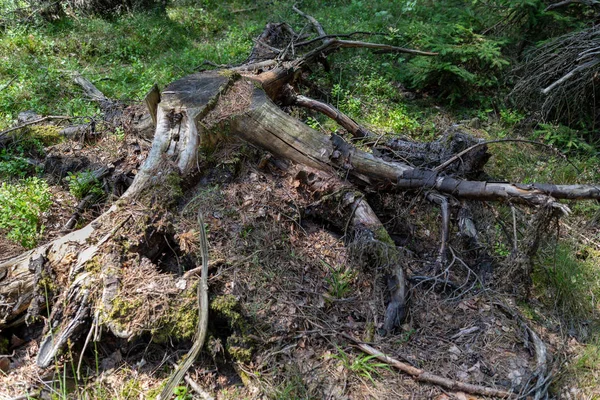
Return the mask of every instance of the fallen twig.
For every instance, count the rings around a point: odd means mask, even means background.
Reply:
[[[178,367],[165,386],[160,394],[157,398],[165,400],[171,398],[173,391],[179,384],[191,366],[195,361],[203,346],[207,332],[208,320],[208,247],[205,227],[201,212],[198,212],[197,223],[198,221],[200,236],[200,249],[202,260],[202,276],[197,288],[199,320],[198,321],[198,329],[192,346],[182,364]]]
[[[321,36],[308,40],[293,44],[297,47],[305,46],[316,42],[321,40],[337,38],[348,38],[357,35],[381,36],[389,35],[387,33],[377,32],[360,31],[356,31],[346,34],[332,34]]]
[[[17,79],[17,76],[14,76],[13,78],[9,80],[9,82],[5,84],[1,89],[0,87],[0,92],[4,90],[9,87],[12,83],[14,81]]]
[[[466,383],[442,377],[404,363],[390,357],[376,349],[366,344],[359,341],[346,333],[341,333],[342,336],[351,341],[360,349],[366,353],[410,375],[417,381],[434,384],[453,391],[460,391],[472,394],[476,394],[504,398],[515,398],[515,394],[504,390]]]

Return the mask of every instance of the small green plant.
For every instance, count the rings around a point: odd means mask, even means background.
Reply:
[[[43,231],[44,227],[40,222],[41,214],[48,210],[51,204],[51,194],[48,184],[44,181],[36,177],[32,177],[15,184],[3,183],[0,187],[0,225],[0,229],[4,229],[8,230],[7,238],[16,242],[27,248],[31,248],[35,246],[40,235]]]
[[[342,270],[343,269],[337,269],[333,267],[329,264],[322,260],[321,261],[322,265],[328,268],[330,274],[325,279],[329,287],[328,293],[333,297],[339,299],[346,297],[351,290],[351,282],[356,278],[356,273],[347,268]]]
[[[533,134],[533,138],[542,139],[549,144],[557,147],[565,152],[572,152],[577,151],[590,153],[594,152],[594,148],[582,138],[581,132],[563,125],[558,125],[541,123]]]
[[[398,340],[396,340],[396,344],[402,344],[407,343],[416,332],[416,330],[412,328],[410,328],[410,329],[404,332],[400,335]]]
[[[173,391],[175,396],[174,400],[192,400],[192,396],[189,392],[187,387],[185,386],[177,386]]]
[[[306,124],[313,129],[318,130],[320,130],[321,126],[319,122],[314,118],[312,117],[308,117],[306,121]]]
[[[513,127],[525,118],[525,116],[521,113],[517,111],[507,109],[503,109],[501,110],[500,111],[500,118],[503,123],[509,127]]]
[[[600,295],[600,272],[597,267],[600,262],[600,251],[590,247],[563,242],[558,244],[554,250],[541,262],[542,268],[535,271],[533,278],[538,289],[544,292],[546,299],[572,321],[585,320],[598,315],[597,300]]]
[[[375,362],[372,360],[377,357],[370,355],[361,354],[351,359],[350,355],[340,348],[336,346],[338,353],[333,355],[332,358],[339,360],[346,369],[357,374],[362,377],[368,379],[374,384],[374,377],[379,375],[378,369],[391,370],[388,364]]]
[[[510,250],[506,244],[502,242],[496,242],[494,245],[494,254],[498,256],[499,257],[506,257],[510,255]]]
[[[12,153],[6,149],[0,149],[0,177],[11,178],[17,177],[18,178],[24,178],[30,173],[32,169],[32,165],[29,164],[25,158],[18,154]]]
[[[121,127],[117,127],[113,133],[117,140],[122,141],[123,141],[125,137],[125,133],[123,128]]]
[[[68,184],[70,193],[77,199],[80,200],[89,195],[93,195],[98,198],[102,197],[104,194],[100,181],[95,176],[92,171],[81,171],[83,172],[71,173],[70,171],[65,179]]]

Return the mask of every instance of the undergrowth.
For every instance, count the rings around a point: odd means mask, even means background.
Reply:
[[[26,248],[31,248],[35,246],[44,228],[41,222],[41,214],[48,210],[51,204],[51,193],[48,185],[44,180],[34,177],[26,179],[19,183],[11,184],[4,182],[0,187],[0,224],[0,228],[7,231],[6,237],[14,241],[19,243]]]
[[[534,279],[545,300],[559,311],[559,314],[572,322],[579,323],[584,322],[589,323],[590,318],[600,320],[600,305],[597,301],[600,297],[600,271],[598,267],[600,263],[600,251],[592,247],[574,242],[559,242],[556,246],[545,253],[535,274]]]

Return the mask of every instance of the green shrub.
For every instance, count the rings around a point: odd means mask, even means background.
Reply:
[[[593,146],[586,142],[582,135],[579,131],[560,124],[552,124],[540,123],[532,135],[536,139],[543,139],[546,143],[554,146],[567,153],[579,152],[592,154],[595,150]]]
[[[51,194],[47,183],[39,178],[33,177],[15,184],[3,183],[0,187],[0,229],[8,230],[7,238],[19,243],[26,248],[31,248],[35,246],[40,234],[44,231],[44,226],[40,224],[40,217],[42,213],[48,210],[51,204]]]
[[[5,178],[14,178],[12,177],[24,178],[32,169],[32,165],[29,164],[26,159],[21,156],[13,154],[6,149],[0,149],[0,177]]]
[[[78,201],[91,194],[98,198],[102,197],[104,193],[101,183],[94,175],[92,171],[80,171],[82,172],[72,173],[70,171],[65,179],[69,186],[70,192]]]
[[[501,50],[504,41],[490,38],[474,32],[472,28],[468,28],[459,24],[454,24],[445,28],[439,33],[431,32],[432,25],[422,25],[427,34],[420,40],[420,47],[440,53],[435,57],[414,57],[407,63],[402,75],[412,89],[436,89],[440,96],[446,98],[454,103],[466,100],[475,100],[476,91],[494,88],[498,86],[502,72],[509,65],[509,61],[502,55]]]

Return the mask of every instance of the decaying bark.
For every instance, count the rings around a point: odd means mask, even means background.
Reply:
[[[152,148],[134,180],[122,197],[105,213],[85,227],[0,264],[0,330],[22,322],[28,309],[33,317],[40,308],[39,285],[41,271],[52,271],[62,290],[57,290],[52,306],[37,361],[40,366],[48,366],[68,340],[94,320],[94,324],[109,330],[118,337],[130,338],[137,333],[110,317],[122,283],[120,279],[123,269],[156,263],[165,236],[171,234],[177,196],[182,184],[194,180],[199,146],[217,142],[227,135],[234,135],[280,158],[294,161],[302,172],[297,176],[319,199],[309,211],[329,221],[347,236],[349,245],[361,250],[370,266],[380,270],[385,278],[386,307],[384,329],[390,332],[400,324],[406,312],[406,288],[401,254],[361,191],[418,189],[429,191],[431,199],[443,206],[446,228],[438,262],[445,263],[449,198],[518,202],[566,212],[566,207],[554,199],[600,199],[600,187],[582,185],[520,184],[467,180],[480,171],[488,157],[483,146],[474,149],[449,168],[438,170],[434,168],[474,143],[464,141],[457,133],[449,133],[440,141],[420,146],[407,141],[396,140],[373,152],[358,149],[339,135],[327,136],[309,127],[283,111],[277,104],[294,104],[321,112],[335,120],[355,137],[368,138],[371,133],[331,106],[296,93],[294,87],[306,67],[338,49],[360,47],[430,56],[436,54],[390,46],[331,38],[318,23],[309,19],[320,36],[315,48],[297,59],[289,47],[282,48],[280,32],[286,32],[287,41],[300,39],[285,25],[270,26],[270,34],[259,37],[257,45],[267,50],[273,59],[265,59],[265,52],[253,52],[249,64],[229,69],[196,73],[171,83],[153,101],[150,112],[112,102],[80,76],[76,76],[88,97],[99,102],[108,120],[122,125],[143,136],[153,131]]]

